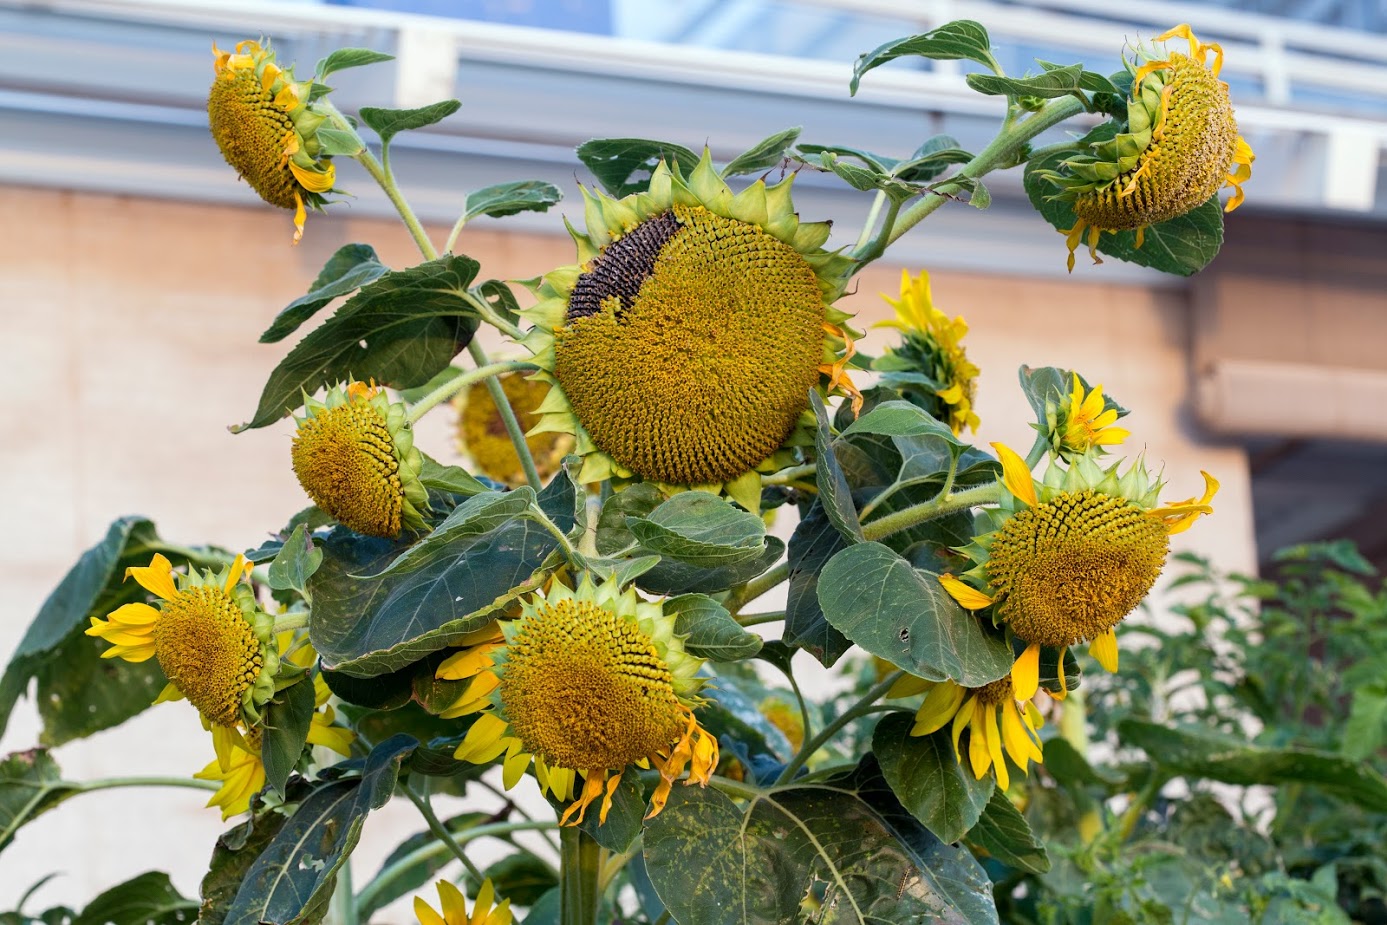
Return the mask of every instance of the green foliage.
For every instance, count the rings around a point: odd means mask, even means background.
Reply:
[[[46,749],[36,749],[10,754],[0,761],[0,851],[9,845],[20,827],[79,792],[78,788],[62,780],[58,766]]]
[[[380,136],[382,144],[388,145],[395,135],[402,131],[414,130],[438,123],[457,112],[462,107],[458,100],[446,100],[419,108],[402,110],[367,107],[362,107],[360,111],[361,120]]]
[[[917,56],[937,60],[969,59],[996,71],[998,67],[992,54],[988,32],[979,22],[960,20],[945,24],[929,32],[888,42],[859,57],[854,67],[850,88],[851,93],[856,94],[862,76],[876,67],[903,56]]]
[[[292,333],[319,310],[338,298],[352,293],[389,272],[389,268],[380,262],[374,249],[368,245],[353,243],[338,249],[324,266],[306,294],[290,303],[276,317],[271,325],[260,337],[260,343],[275,343]]]
[[[524,211],[545,212],[562,199],[562,192],[552,184],[542,181],[529,180],[504,183],[473,191],[468,194],[464,215],[467,221],[482,215],[501,217],[517,214]]]
[[[990,774],[978,780],[955,756],[948,729],[926,736],[911,736],[912,719],[909,715],[893,714],[883,718],[876,727],[871,748],[880,763],[882,774],[901,803],[915,818],[944,843],[956,842],[977,824],[995,788],[995,782]]]

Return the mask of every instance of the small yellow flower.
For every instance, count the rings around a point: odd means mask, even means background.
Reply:
[[[492,881],[488,877],[483,882],[476,899],[471,917],[467,914],[465,898],[455,885],[445,880],[439,880],[436,886],[439,896],[442,913],[437,912],[421,897],[414,897],[414,910],[420,925],[510,925],[512,918],[509,898],[494,907],[495,893]]]
[[[523,485],[526,480],[520,460],[485,382],[478,382],[459,394],[453,404],[458,413],[457,436],[458,449],[469,457],[477,472],[493,480],[512,487]],[[547,382],[527,379],[523,373],[507,373],[498,379],[522,429],[527,430],[539,423],[536,412],[549,390]],[[526,441],[541,480],[545,481],[557,471],[565,455],[573,450],[575,442],[570,434],[546,432],[527,436]]]
[[[968,331],[968,325],[960,315],[952,319],[933,306],[928,273],[922,270],[914,280],[903,269],[899,300],[882,295],[895,310],[896,318],[874,326],[899,329],[903,335],[902,344],[891,348],[873,363],[873,369],[883,372],[882,384],[900,390],[909,397],[920,396],[926,399],[925,407],[935,418],[948,424],[957,436],[965,427],[976,431],[980,420],[973,409],[979,368],[969,361],[962,340]]]
[[[1066,459],[1087,453],[1091,450],[1121,444],[1131,434],[1128,430],[1114,426],[1119,417],[1117,408],[1106,408],[1102,384],[1086,391],[1078,374],[1073,372],[1071,393],[1053,411],[1047,406],[1051,444],[1054,451]]]
[[[236,728],[213,725],[212,730],[216,758],[192,777],[199,779],[219,782],[220,786],[206,805],[218,807],[221,811],[223,820],[247,811],[251,800],[265,785],[266,778],[264,765],[260,753],[258,729],[253,737],[253,743]]]
[[[1014,764],[1025,774],[1031,761],[1039,763],[1044,759],[1038,730],[1043,724],[1042,716],[1029,697],[1023,699],[1015,689],[1011,677],[1005,677],[980,688],[965,688],[947,680],[931,685],[927,682],[920,682],[928,692],[917,713],[911,736],[927,735],[950,725],[956,760],[963,764],[960,742],[963,732],[968,732],[968,764],[977,779],[981,779],[990,768],[995,770],[998,786],[1004,791],[1009,787],[1010,777],[1004,756],[1009,756]]]

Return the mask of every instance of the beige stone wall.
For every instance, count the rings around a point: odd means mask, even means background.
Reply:
[[[232,548],[252,547],[306,503],[289,470],[286,425],[232,437],[225,426],[248,419],[266,376],[290,345],[259,346],[256,339],[278,308],[304,291],[328,255],[348,241],[371,241],[386,262],[400,267],[416,260],[407,236],[393,223],[353,218],[349,207],[311,218],[303,245],[291,249],[288,213],[0,186],[0,357],[13,397],[0,405],[6,439],[0,442],[0,495],[5,501],[0,538],[0,655],[8,656],[44,597],[84,548],[99,540],[112,518],[135,511],[154,518],[164,538],[177,543],[214,542]],[[1075,366],[1131,407],[1132,444],[1166,472],[1174,498],[1199,493],[1201,467],[1223,480],[1217,515],[1178,539],[1229,567],[1250,571],[1255,563],[1246,461],[1240,448],[1201,443],[1187,418],[1189,317],[1183,294],[1098,284],[940,273],[933,278],[936,303],[970,320],[969,353],[984,370],[979,399],[984,441],[1003,440],[1020,449],[1030,445],[1029,410],[1014,381],[1017,364]],[[105,887],[150,868],[171,870],[179,887],[193,895],[221,822],[195,791],[121,790],[75,799],[21,832],[15,845],[0,856],[0,909],[9,909],[28,884],[54,869],[67,872],[38,898],[79,904]],[[162,706],[119,728],[59,750],[59,760],[73,779],[147,772],[185,777],[211,759],[210,746],[187,704]],[[467,231],[459,248],[481,260],[489,276],[524,278],[573,259],[566,238],[503,234],[481,229]],[[411,813],[373,816],[358,856],[358,881],[370,875],[399,838],[420,828]],[[865,322],[890,312],[876,293],[897,291],[899,268],[882,267],[866,272],[849,304]],[[22,702],[0,744],[0,752],[30,747],[38,737],[32,705]],[[420,444],[442,459],[451,457],[444,422],[426,422]],[[1102,268],[1082,268],[1084,280],[1101,278]],[[880,350],[880,331],[865,347]]]

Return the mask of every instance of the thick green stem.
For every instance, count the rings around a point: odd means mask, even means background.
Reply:
[[[872,688],[854,705],[830,723],[814,737],[806,741],[800,751],[785,767],[776,781],[777,785],[790,782],[812,755],[825,745],[839,731],[853,721],[874,711],[878,700],[889,690],[904,673],[901,669],[893,672]]]
[[[789,565],[787,561],[781,563],[762,575],[752,579],[738,589],[734,589],[724,603],[727,610],[734,615],[745,605],[783,582],[789,576]]]
[[[537,369],[535,364],[525,361],[515,360],[496,362],[467,372],[448,381],[416,402],[409,410],[407,419],[412,425],[433,408],[447,401],[476,382],[513,371],[521,371]]]
[[[396,185],[392,177],[382,165],[371,153],[369,149],[363,146],[363,150],[356,156],[357,160],[372,177],[386,194],[397,211],[420,251],[427,260],[436,260],[438,254],[421,223]]]
[[[541,490],[543,486],[525,437],[511,405],[499,381],[495,378],[486,378],[487,387],[521,463],[528,484],[537,492]],[[468,346],[469,353],[479,369],[489,365],[487,354],[480,344],[474,339]]]
[[[579,828],[570,826],[561,828],[561,912],[560,919],[561,925],[597,925],[600,900],[601,848],[593,838]]]
[[[877,540],[947,514],[981,505],[999,501],[1003,483],[995,482],[967,489],[946,497],[941,497],[897,511],[862,525],[864,537],[868,540]]]
[[[357,925],[358,917],[357,906],[354,898],[351,865],[351,859],[349,856],[337,871],[335,885],[325,920],[330,925]]]
[[[310,614],[306,611],[301,611],[280,615],[275,619],[273,629],[276,634],[305,627],[309,624]]]
[[[874,199],[864,222],[862,230],[852,249],[859,252],[871,240],[873,231],[881,211],[887,200],[887,194],[883,191],[878,191]]]
[[[407,797],[413,802],[425,820],[430,830],[452,853],[479,882],[484,879],[482,873],[465,854],[461,846],[454,836],[441,822],[433,810],[427,794],[420,795],[409,784],[402,788]]]
[[[168,787],[195,789],[214,791],[220,788],[221,784],[217,782],[190,778],[147,776],[105,778],[83,782],[64,782],[63,787],[86,793],[100,790],[133,787]]]
[[[805,465],[788,468],[776,473],[763,477],[762,485],[782,485],[789,484],[805,476],[814,475],[817,469],[816,465],[812,464]]]
[[[748,627],[773,622],[781,621],[785,619],[786,614],[784,610],[754,614],[738,615],[735,619],[742,627]]]

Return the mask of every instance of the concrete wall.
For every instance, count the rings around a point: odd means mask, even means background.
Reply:
[[[310,218],[303,245],[291,249],[288,213],[0,186],[0,364],[7,372],[11,398],[0,405],[5,440],[0,441],[0,655],[8,656],[51,587],[117,515],[138,512],[152,517],[170,542],[252,547],[306,503],[289,469],[289,426],[230,436],[225,427],[249,418],[265,378],[290,345],[259,346],[255,340],[278,309],[305,290],[325,259],[344,242],[369,240],[394,267],[417,261],[408,237],[395,224],[352,219],[350,207]],[[1017,364],[1075,366],[1133,410],[1130,445],[1166,471],[1173,499],[1200,493],[1202,467],[1222,479],[1216,514],[1179,538],[1179,548],[1203,551],[1225,567],[1250,571],[1256,564],[1246,463],[1242,449],[1202,442],[1187,415],[1189,310],[1182,291],[1101,285],[1103,269],[1084,266],[1072,282],[938,272],[933,278],[936,303],[970,321],[969,354],[981,367],[979,444],[1001,439],[1020,449],[1030,445],[1029,410],[1015,382]],[[29,884],[55,869],[67,872],[40,893],[32,909],[60,901],[79,905],[104,888],[147,869],[168,869],[183,892],[193,895],[222,822],[196,791],[119,790],[76,798],[25,829],[0,859],[0,909],[10,909]],[[74,780],[128,774],[189,775],[211,759],[210,744],[186,703],[161,706],[116,729],[57,750],[64,772]],[[479,259],[490,276],[523,278],[573,260],[568,239],[477,230],[467,231],[458,249]],[[420,828],[412,809],[373,816],[356,857],[359,884],[399,840]],[[848,303],[864,323],[890,314],[877,293],[897,291],[899,268],[884,266],[867,271]],[[0,741],[0,753],[30,747],[39,733],[31,703],[23,702]],[[444,412],[427,419],[419,443],[439,459],[453,459]],[[875,332],[865,349],[878,352],[885,335]],[[1061,238],[1055,237],[1055,261],[1064,259]]]

